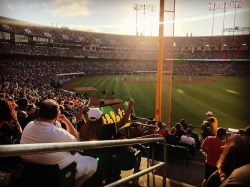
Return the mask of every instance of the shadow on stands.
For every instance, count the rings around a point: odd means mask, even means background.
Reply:
[[[141,156],[141,151],[139,150],[133,151],[129,151],[126,149],[115,147],[120,150],[118,151],[112,151],[112,147],[110,150],[109,148],[93,149],[83,151],[79,154],[86,155],[93,157],[98,161],[98,165],[97,170],[91,178],[82,185],[80,186],[83,187],[100,187],[114,182],[120,179],[121,179],[121,171],[125,171],[133,169],[134,173],[136,173],[140,171]],[[136,186],[138,183],[138,178],[131,183]]]
[[[171,183],[171,186],[183,186],[182,182],[183,183],[195,186],[200,186],[204,178],[204,169],[205,157],[199,152],[195,151],[195,149],[186,144],[179,144],[177,145],[167,144],[167,164],[165,168],[166,176],[166,177],[170,179]],[[163,159],[163,144],[158,142],[154,144],[155,161],[156,160],[162,161]],[[156,175],[163,176],[163,170],[157,170],[155,173]],[[151,157],[153,149],[151,145],[150,148],[150,157]]]
[[[57,164],[53,165],[50,165],[40,164],[24,161],[20,161],[22,162],[12,169],[12,177],[11,175],[12,180],[10,182],[9,187],[17,187],[21,186],[26,187],[35,187],[33,186],[40,187],[73,187],[75,184],[75,178],[76,164],[77,163],[73,162],[61,170]]]
[[[15,166],[11,171],[11,179],[9,183],[8,187],[17,187],[21,186],[26,187],[66,187],[74,187],[75,183],[75,178],[76,164],[77,163],[73,162],[65,168],[61,170],[57,164],[51,165],[39,164],[22,160],[20,160],[20,163]],[[125,151],[125,149],[120,149],[119,154],[115,154],[107,148],[103,148],[101,149],[92,149],[84,151],[79,151],[80,154],[94,157],[98,161],[98,165],[97,170],[94,175],[81,185],[81,187],[100,187],[114,182],[121,179],[121,171],[125,171],[133,169],[134,173],[140,172],[141,154],[141,150],[131,151]],[[129,184],[126,186],[131,186],[130,184],[134,186],[138,186],[139,178],[134,180]]]
[[[167,161],[172,162],[176,159],[185,161],[185,168],[189,167],[188,166],[189,160],[193,160],[196,152],[195,153],[195,149],[192,145],[184,144],[183,143],[177,145],[167,144]],[[155,148],[153,149],[155,149],[154,154],[155,152],[155,160],[162,161],[164,160],[163,155],[163,144],[159,142],[158,142],[154,144]],[[150,151],[150,155],[152,155],[152,152],[153,150],[151,145]],[[152,158],[152,156],[149,157]]]

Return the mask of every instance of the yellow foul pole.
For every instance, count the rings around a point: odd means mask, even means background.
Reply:
[[[157,71],[156,90],[156,95],[155,114],[155,120],[157,121],[161,121],[161,112],[162,94],[162,73],[163,55],[163,44],[164,26],[164,0],[160,0],[160,6],[159,25],[159,30],[158,49],[158,56]]]

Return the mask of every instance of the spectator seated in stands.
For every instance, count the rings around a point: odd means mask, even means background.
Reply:
[[[30,121],[34,121],[36,117],[36,110],[37,108],[35,104],[31,103],[29,104],[28,104],[26,112],[27,113],[27,117],[25,118],[26,124],[27,125]]]
[[[185,120],[186,119],[182,119],[181,118],[180,123],[183,127],[184,130],[186,131],[188,129],[188,125]]]
[[[180,143],[182,143],[190,145],[195,146],[195,140],[192,136],[191,138],[192,132],[192,130],[188,128],[186,132],[186,135],[182,135],[181,138]]]
[[[158,134],[165,138],[167,133],[164,127],[167,125],[161,122],[158,122],[158,129],[157,127],[154,133],[154,134]]]
[[[17,110],[17,117],[20,124],[22,128],[23,130],[27,124],[26,119],[28,116],[26,111],[28,106],[28,99],[26,98],[20,98],[17,102],[18,108],[17,106],[16,112]]]
[[[98,164],[98,168],[97,171],[92,178],[106,184],[114,181],[120,179],[120,171],[123,170],[132,169],[134,166],[135,158],[134,154],[135,154],[133,149],[131,149],[131,146],[122,146],[120,147],[114,147],[98,149],[84,150],[82,154],[89,155],[100,158],[99,162],[101,163],[100,168]],[[109,124],[102,125],[104,119],[102,111],[98,108],[88,108],[86,105],[84,108],[85,112],[85,117],[86,123],[81,127],[80,134],[82,140],[85,141],[108,140],[120,139],[127,138],[120,133],[119,129],[126,124],[131,113],[134,105],[133,99],[130,99],[128,107],[125,113],[119,121]],[[103,171],[105,169],[110,172]],[[111,172],[110,168],[113,168]]]
[[[193,124],[189,124],[188,127],[188,128],[192,130],[191,138],[192,136],[195,140],[195,147],[197,151],[200,150],[200,146],[201,146],[199,135],[195,132],[193,131],[194,127],[194,125]]]
[[[171,131],[166,135],[166,140],[167,144],[177,145],[179,142],[178,137],[176,135],[176,129],[177,128],[173,127],[169,130]]]
[[[143,133],[143,136],[145,136],[149,135],[154,134],[155,130],[157,127],[155,126],[155,122],[153,118],[150,118],[146,123],[145,127],[144,125],[142,129]]]
[[[69,120],[64,115],[60,113],[59,106],[57,102],[51,99],[46,99],[40,104],[39,109],[38,119],[29,123],[25,128],[22,134],[21,141],[19,141],[23,144],[42,143],[67,142],[78,142],[79,140],[78,134]],[[76,180],[75,186],[79,186],[92,176],[95,172],[97,167],[97,163],[96,159],[88,156],[82,156],[74,150],[69,152],[58,152],[37,154],[27,155],[22,155],[21,158],[27,161],[39,164],[51,165],[57,164],[61,170],[73,162],[77,162],[76,171]],[[66,125],[66,130],[61,128],[59,120]]]
[[[17,119],[17,115],[15,109],[15,103],[4,98],[0,98],[0,145],[8,144],[19,143],[20,138],[22,131],[22,129]],[[5,158],[0,158],[0,169],[7,170],[7,171],[12,169],[11,168],[15,166],[19,161],[18,157],[7,157]]]
[[[134,125],[135,126],[131,127],[131,134],[132,134],[131,138],[141,137],[143,134],[142,129],[142,125],[139,123],[135,123],[137,122],[133,123]]]
[[[180,141],[182,135],[185,135],[186,133],[184,130],[183,126],[179,123],[177,123],[175,124],[176,132],[176,136],[178,137],[178,141]]]
[[[188,128],[186,132],[186,135],[182,135],[181,138],[179,145],[186,147],[189,149],[189,153],[190,153],[192,159],[193,159],[196,152],[195,144],[195,140],[192,136],[191,138],[192,132],[192,130]]]

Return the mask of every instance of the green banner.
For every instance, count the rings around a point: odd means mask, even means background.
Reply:
[[[110,105],[104,106],[99,107],[99,108],[103,113],[104,114],[102,118],[103,120],[103,125],[113,123],[120,121],[120,120],[125,113],[128,107],[128,101],[123,101],[123,102]],[[126,123],[122,128],[130,125],[130,123]],[[130,117],[129,120],[130,122]]]

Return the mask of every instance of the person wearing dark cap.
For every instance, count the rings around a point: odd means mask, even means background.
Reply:
[[[225,128],[220,127],[217,130],[216,136],[207,136],[202,145],[202,149],[206,152],[205,169],[205,178],[202,183],[202,187],[204,187],[207,185],[207,181],[211,174],[212,174],[218,169],[217,167],[217,163],[220,158],[221,155],[225,144],[224,141],[224,140],[226,137],[226,132],[227,132]]]
[[[182,119],[181,118],[180,123],[183,127],[185,131],[188,129],[188,125],[185,120],[186,119]]]

